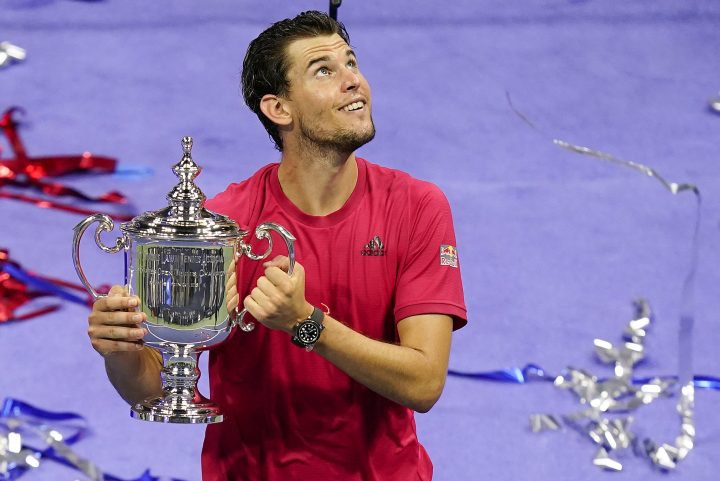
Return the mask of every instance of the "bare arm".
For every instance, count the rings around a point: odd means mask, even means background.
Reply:
[[[324,322],[325,328],[315,348],[317,352],[354,379],[380,395],[419,412],[428,412],[439,398],[445,383],[451,342],[452,320],[448,315],[428,314],[404,318],[398,325],[400,345],[391,344],[367,338],[326,314]]]
[[[126,290],[120,286],[113,286],[108,296],[97,300],[89,317],[88,335],[95,350],[104,358],[106,371],[109,379],[122,398],[131,405],[148,397],[157,396],[162,394],[160,376],[161,363],[159,353],[151,348],[143,346],[141,339],[146,334],[140,323],[146,318],[144,314],[133,311],[139,301],[138,297],[128,295]]]
[[[416,411],[426,412],[435,404],[443,389],[446,377],[451,339],[452,321],[449,316],[437,314],[426,314],[402,319],[398,325],[400,345],[392,344],[368,338],[327,315],[324,321],[325,328],[315,348],[317,352],[357,381],[381,395]],[[309,315],[313,308],[304,298],[304,269],[299,263],[295,263],[295,272],[291,278],[287,276],[288,259],[281,256],[266,264],[265,275],[260,278],[256,287],[244,301],[244,305],[255,318],[269,328],[282,330],[292,335],[295,323]]]

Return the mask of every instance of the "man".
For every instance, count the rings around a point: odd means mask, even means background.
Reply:
[[[447,201],[437,187],[356,157],[354,151],[374,137],[370,87],[361,73],[344,27],[320,12],[307,12],[274,24],[251,43],[244,61],[242,78],[245,101],[258,116],[283,156],[279,164],[270,164],[206,203],[208,208],[230,216],[241,225],[253,227],[269,220],[283,225],[298,238],[295,274],[287,276],[288,258],[280,255],[266,264],[240,260],[233,280],[247,310],[262,325],[250,333],[238,332],[210,353],[211,398],[223,408],[225,422],[208,426],[202,457],[204,480],[308,480],[430,480],[433,466],[416,437],[413,410],[426,413],[440,397],[446,376],[452,330],[467,323],[450,210]],[[141,345],[143,314],[131,311],[139,302],[116,285],[108,298],[97,301],[90,317],[89,334],[95,347],[104,357],[109,377],[122,397],[131,403],[160,393],[158,357]]]

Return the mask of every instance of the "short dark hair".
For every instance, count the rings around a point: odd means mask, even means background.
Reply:
[[[291,19],[287,19],[274,23],[250,43],[243,62],[242,76],[242,91],[244,99],[249,108],[258,116],[278,150],[282,151],[283,148],[277,125],[264,115],[260,108],[260,102],[263,96],[268,94],[283,95],[287,93],[290,87],[287,75],[290,66],[286,54],[286,48],[292,42],[299,39],[337,34],[349,45],[349,36],[344,25],[324,13],[317,11],[306,11]]]

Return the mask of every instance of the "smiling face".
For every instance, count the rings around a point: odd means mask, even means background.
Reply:
[[[371,116],[371,94],[369,84],[360,72],[354,52],[338,34],[328,36],[322,36],[299,39],[289,44],[286,50],[286,58],[290,67],[288,71],[289,91],[285,97],[292,120],[288,135],[296,136],[299,143],[310,143],[324,149],[332,149],[349,154],[372,139],[376,133]]]

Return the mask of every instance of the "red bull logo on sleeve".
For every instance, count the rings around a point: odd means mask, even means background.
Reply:
[[[458,261],[457,250],[454,246],[450,245],[440,245],[440,264],[444,266],[448,266],[456,268],[458,267]]]

